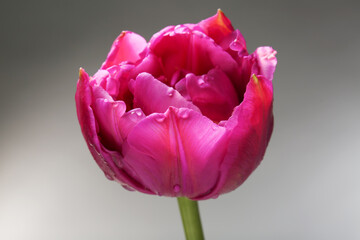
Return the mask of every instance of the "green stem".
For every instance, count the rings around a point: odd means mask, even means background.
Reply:
[[[179,197],[178,199],[178,203],[180,211],[184,229],[186,240],[204,240],[204,236],[202,228],[198,205],[197,201],[193,201],[187,198],[183,197]]]

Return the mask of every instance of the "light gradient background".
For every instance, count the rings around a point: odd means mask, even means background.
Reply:
[[[216,13],[217,8],[221,8],[245,37],[251,52],[258,46],[271,44],[278,52],[278,67],[274,78],[275,100],[274,104],[275,120],[274,132],[263,162],[245,183],[235,191],[217,199],[200,202],[203,225],[207,239],[288,240],[322,239],[347,240],[360,239],[360,81],[359,77],[360,57],[359,5],[355,2],[303,1],[176,1],[116,1],[99,2],[85,1],[1,1],[0,14],[1,33],[0,42],[0,82],[0,239],[30,240],[97,239],[117,240],[156,239],[184,239],[176,199],[152,196],[126,191],[119,185],[106,179],[93,160],[82,137],[76,116],[74,97],[79,67],[84,67],[89,74],[94,74],[105,58],[113,41],[122,30],[132,30],[149,39],[151,35],[167,25],[199,21]]]

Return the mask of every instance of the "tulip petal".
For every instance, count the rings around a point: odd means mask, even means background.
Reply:
[[[194,74],[190,74],[186,75],[186,88],[191,100],[201,111],[204,115],[208,117],[212,120],[216,122],[223,120],[227,120],[231,115],[233,110],[239,103],[238,99],[237,94],[231,82],[225,73],[224,73],[218,68],[210,70],[208,74],[200,76],[195,76]]]
[[[178,26],[168,29],[168,32],[162,32],[162,34],[150,41],[150,52],[159,57],[163,67],[163,73],[167,81],[164,82],[168,84],[175,85],[171,82],[172,76],[182,70],[187,73],[190,72],[199,75],[205,74],[210,70],[216,67],[218,67],[229,76],[237,76],[238,63],[233,59],[231,55],[215,43],[213,39],[210,38],[200,31],[192,30],[184,25],[178,25]]]
[[[277,63],[277,59],[275,55],[278,53],[271,47],[265,46],[264,47],[260,47],[255,50],[254,55],[256,58],[256,63],[254,67],[253,68],[253,73],[258,75],[262,75],[269,80],[272,81],[275,70]]]
[[[101,69],[105,69],[111,67],[111,66],[120,64],[122,62],[126,61],[134,63],[140,59],[140,55],[146,47],[147,43],[145,39],[141,36],[135,33],[128,31],[123,31],[117,38],[114,42],[106,59],[101,68]]]
[[[218,44],[220,44],[223,40],[225,38],[234,31],[234,29],[231,23],[231,22],[220,9],[218,9],[217,14],[198,23],[198,26],[202,29],[205,34],[213,39]]]
[[[90,79],[87,73],[82,69],[80,69],[79,78],[75,98],[78,117],[82,132],[91,153],[98,165],[109,179],[117,181],[123,185],[125,185],[144,193],[153,194],[153,192],[147,189],[141,184],[128,175],[123,169],[119,167],[117,163],[112,160],[117,159],[118,163],[122,160],[122,156],[117,152],[106,149],[99,141],[98,134],[97,122],[94,116],[93,110],[91,107],[93,97],[92,88],[89,83]],[[96,93],[101,95],[103,93]]]
[[[134,170],[142,183],[159,194],[167,196],[185,196],[193,198],[204,194],[214,187],[218,179],[219,167],[222,158],[226,151],[226,140],[225,128],[220,127],[207,118],[195,111],[188,109],[170,107],[164,114],[160,113],[152,114],[137,124],[129,134],[127,141],[128,145],[124,151],[124,162]]]
[[[195,110],[201,112],[198,108],[189,101],[182,97],[181,94],[171,87],[169,87],[163,83],[156,79],[151,75],[146,73],[139,74],[134,83],[134,88],[133,92],[134,96],[134,106],[141,108],[146,115],[148,115],[155,112],[160,113],[164,112],[171,106],[179,108],[183,107]]]
[[[233,190],[243,183],[250,174],[259,164],[263,157],[273,129],[273,120],[272,109],[273,95],[272,82],[263,77],[253,75],[247,87],[243,102],[235,109],[233,115],[228,121],[224,123],[226,129],[229,134],[229,141],[225,158],[220,167],[220,177],[217,185],[209,195],[203,197],[203,199],[216,196]]]
[[[125,113],[126,107],[125,103],[122,101],[109,101],[108,99],[100,98],[96,98],[93,105],[93,110],[98,123],[99,129],[99,136],[101,137],[101,141],[108,149],[117,150],[121,150],[121,145],[123,141],[120,132],[120,127],[118,124],[118,119]]]

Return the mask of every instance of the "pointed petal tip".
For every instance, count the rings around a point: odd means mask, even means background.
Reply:
[[[89,77],[85,70],[81,67],[79,69],[79,81],[85,81]]]
[[[231,22],[226,16],[223,11],[219,8],[217,11],[216,18],[217,16],[216,20],[219,25],[229,29],[233,31],[233,28]]]
[[[83,75],[85,71],[84,70],[81,66],[79,69],[79,77],[80,79]]]
[[[258,84],[259,82],[259,80],[255,74],[252,74],[251,78],[255,84]]]

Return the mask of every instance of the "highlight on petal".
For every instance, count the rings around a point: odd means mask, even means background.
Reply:
[[[121,62],[126,61],[134,63],[140,59],[140,55],[146,47],[147,43],[145,39],[141,36],[135,33],[128,31],[123,31],[117,38],[114,42],[106,59],[101,68],[101,69],[105,69],[114,65],[120,64]]]
[[[137,124],[129,134],[127,142],[129,144],[124,150],[124,163],[128,164],[136,173],[139,181],[160,195],[171,196],[186,196],[191,198],[195,198],[203,195],[215,186],[218,180],[220,163],[226,150],[226,142],[227,140],[225,128],[220,127],[207,118],[195,111],[184,108],[179,109],[171,107],[164,114],[160,113],[152,114]]]
[[[273,79],[273,75],[277,64],[277,60],[276,56],[277,52],[271,47],[267,46],[263,47],[260,47],[255,50],[254,55],[256,58],[256,63],[257,63],[253,71],[255,74],[262,75],[266,78],[271,81]]]
[[[231,22],[219,8],[215,16],[213,16],[202,21],[198,23],[198,26],[202,28],[205,34],[213,39],[218,44],[220,44],[223,40],[226,37],[234,31],[234,29],[231,23]]]
[[[243,102],[235,109],[233,115],[228,121],[223,123],[230,137],[227,147],[227,152],[223,161],[220,167],[220,177],[217,185],[206,198],[215,196],[232,191],[244,182],[251,173],[259,164],[263,157],[273,129],[273,116],[272,111],[273,95],[272,82],[261,76],[257,76],[253,75],[247,87]]]
[[[201,112],[198,108],[189,101],[182,97],[181,94],[171,87],[169,87],[156,79],[151,75],[147,73],[142,73],[138,75],[138,76],[134,82],[133,81],[134,87],[133,93],[134,95],[134,106],[141,108],[146,115],[153,113],[163,113],[171,106],[179,108],[183,107],[195,110]]]

